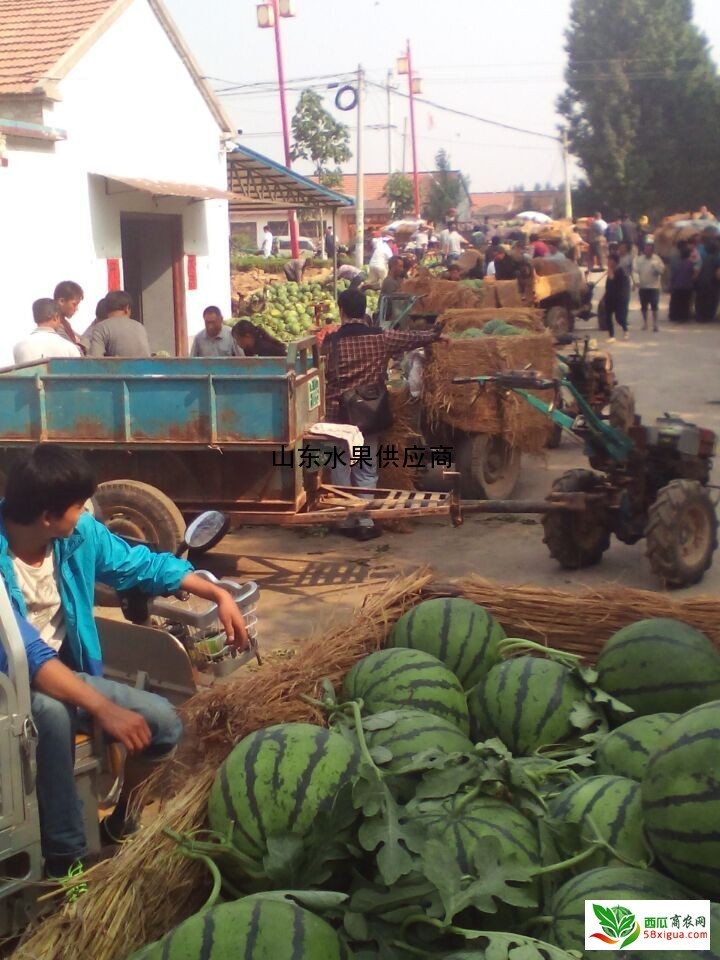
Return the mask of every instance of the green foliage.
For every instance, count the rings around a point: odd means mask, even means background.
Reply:
[[[398,219],[413,210],[414,201],[413,182],[406,174],[397,171],[388,176],[382,195],[388,202],[393,219]]]
[[[234,272],[248,272],[255,269],[274,274],[282,274],[284,265],[288,263],[288,258],[280,257],[272,257],[266,258],[260,255],[240,253],[232,253],[231,258],[231,267]],[[332,261],[323,259],[308,258],[308,267],[327,268],[332,266]]]
[[[329,176],[334,186],[338,183],[337,177],[340,171],[328,169],[330,164],[338,165],[348,161],[352,155],[348,146],[350,135],[347,126],[335,120],[323,105],[322,97],[311,89],[302,91],[291,124],[294,143],[291,150],[291,159],[307,159],[314,165],[314,172],[327,187],[332,185],[326,180]]]
[[[430,183],[422,215],[438,224],[444,222],[450,209],[457,207],[461,199],[463,188],[462,176],[455,173],[451,168],[450,158],[445,150],[441,148],[436,155],[435,160],[437,169]]]
[[[614,215],[625,209],[635,213],[684,211],[718,200],[717,157],[720,150],[720,130],[715,122],[720,106],[720,81],[706,39],[692,22],[692,0],[626,0],[620,8],[615,0],[573,0],[567,39],[568,62],[565,93],[558,102],[559,111],[567,120],[570,145],[586,172],[588,181],[581,193],[582,213],[594,206]]]

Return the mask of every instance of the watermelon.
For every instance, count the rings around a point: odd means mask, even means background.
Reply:
[[[720,700],[694,708],[668,726],[650,759],[646,774],[642,781],[642,802],[648,840],[657,857],[667,871],[677,880],[703,896],[717,900],[720,896]]]
[[[598,745],[596,753],[597,773],[620,776],[640,781],[644,775],[650,756],[668,725],[678,718],[678,714],[668,713],[659,713],[634,718],[607,734]]]
[[[660,618],[640,621],[619,630],[604,645],[597,662],[598,686],[630,706],[639,716],[667,712],[682,713],[702,703],[720,699],[720,653],[706,636],[694,628],[673,619]]]
[[[366,731],[366,740],[371,751],[378,746],[387,749],[393,754],[393,759],[383,766],[383,770],[393,772],[410,762],[415,755],[430,750],[445,754],[472,754],[475,748],[469,738],[450,722],[427,712],[413,709],[407,709],[374,715],[379,720],[394,720],[391,726]]]
[[[253,897],[221,904],[196,914],[183,922],[163,939],[134,954],[130,960],[229,960],[235,958],[246,960],[353,960],[353,955],[329,924],[309,911],[287,901],[257,898]]]
[[[420,650],[402,649],[388,649],[371,654],[352,667],[346,676],[343,687],[343,698],[350,700],[362,699],[365,711],[371,714],[408,707],[424,711],[449,721],[465,734],[469,732],[468,710],[463,690],[454,674],[435,657]]]
[[[491,667],[500,661],[496,646],[506,635],[491,613],[481,606],[463,598],[438,598],[422,602],[404,614],[397,622],[388,640],[387,647],[404,647],[418,649],[435,656],[453,672],[466,691],[484,679]]]
[[[439,838],[448,848],[452,849],[463,874],[473,873],[472,856],[479,839],[487,837],[495,837],[501,842],[501,860],[513,860],[529,867],[540,865],[540,855],[538,835],[536,825],[509,803],[489,797],[480,797],[464,804],[463,795],[459,794],[445,799],[424,801],[408,805],[408,813],[412,820],[422,826],[423,831],[429,837]]]
[[[613,900],[621,904],[623,900],[682,900],[690,898],[686,890],[672,880],[650,869],[639,869],[628,867],[601,867],[581,874],[569,880],[558,889],[551,901],[548,913],[552,916],[551,928],[546,938],[563,949],[576,951],[587,960],[606,960],[607,954],[602,951],[588,951],[584,950],[585,900]],[[620,953],[624,960],[657,956],[654,951],[637,951],[626,949]],[[684,952],[678,956],[689,960],[694,956],[710,959],[708,952]],[[667,958],[669,953],[663,952],[662,956]]]
[[[219,768],[210,792],[207,810],[210,828],[225,836],[231,835],[235,846],[259,867],[267,851],[268,837],[290,833],[302,836],[309,832],[317,816],[329,812],[339,791],[353,780],[359,761],[358,751],[340,734],[305,722],[272,726],[250,734],[237,745]]]
[[[484,684],[472,691],[467,700],[475,735],[499,737],[513,754],[530,755],[542,746],[560,743],[573,739],[579,732],[570,719],[575,704],[585,700],[585,689],[581,682],[569,668],[555,661],[529,656],[521,656],[504,662],[492,668]]]
[[[640,783],[627,778],[612,776],[594,776],[568,787],[549,803],[549,816],[559,824],[566,823],[580,824],[580,846],[568,843],[560,834],[557,846],[565,857],[571,857],[585,849],[597,835],[611,846],[625,859],[641,864],[649,860],[647,848],[644,842]],[[619,862],[607,849],[598,848],[594,856],[583,862],[579,869],[583,871]]]

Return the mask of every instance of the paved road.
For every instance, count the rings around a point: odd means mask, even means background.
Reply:
[[[644,541],[632,547],[614,541],[600,566],[575,573],[562,570],[547,555],[539,522],[534,517],[477,518],[470,517],[459,530],[440,520],[417,523],[409,534],[388,533],[381,539],[362,545],[330,533],[245,527],[231,534],[212,556],[212,567],[221,573],[255,577],[263,588],[260,612],[264,643],[274,647],[287,647],[316,627],[325,627],[329,617],[345,616],[360,601],[370,585],[401,571],[429,562],[441,577],[462,576],[472,571],[501,581],[531,583],[569,589],[610,582],[647,589],[659,589],[644,558]],[[720,324],[676,327],[662,320],[660,333],[642,332],[638,307],[631,311],[631,339],[611,345],[619,382],[632,386],[638,411],[646,422],[668,410],[720,432]],[[520,498],[544,497],[555,477],[572,467],[586,465],[580,450],[566,439],[558,450],[549,451],[545,460],[526,459],[517,493]],[[717,593],[720,586],[720,559],[701,584],[685,593]],[[594,332],[601,345],[606,335]],[[581,323],[578,330],[590,329]]]

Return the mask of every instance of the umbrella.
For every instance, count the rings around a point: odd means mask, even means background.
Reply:
[[[525,211],[517,215],[515,219],[522,220],[529,220],[537,223],[544,224],[551,223],[553,218],[543,213],[535,211]]]

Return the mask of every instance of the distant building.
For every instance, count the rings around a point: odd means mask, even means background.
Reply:
[[[0,363],[11,362],[11,346],[32,328],[31,303],[39,297],[51,296],[56,282],[72,278],[83,286],[86,298],[73,324],[79,333],[93,321],[95,302],[113,287],[124,287],[134,296],[136,318],[146,325],[152,350],[185,353],[188,339],[202,324],[202,308],[212,302],[229,311],[228,202],[225,143],[236,133],[160,0],[2,0],[0,58],[0,143],[7,141],[0,170],[0,259],[3,275],[4,317],[0,332]]]
[[[383,226],[393,219],[387,199],[383,195],[388,178],[388,173],[367,173],[364,178],[364,225],[366,233]],[[247,239],[247,244],[255,243],[263,223],[268,222],[268,217],[231,213],[231,229],[234,236]],[[340,243],[351,243],[355,235],[355,205],[337,210],[337,238]],[[470,195],[463,180],[460,200],[456,208],[459,224],[463,227],[470,227],[472,220]],[[355,174],[345,174],[339,186],[332,188],[336,193],[352,198],[356,196],[357,179]],[[319,239],[324,228],[322,223],[318,220],[301,222],[301,233]],[[437,171],[424,171],[419,173],[421,201],[423,203],[432,180],[437,175]],[[287,234],[287,221],[275,219],[269,223],[275,235]],[[451,178],[460,178],[460,171],[450,171]],[[324,224],[330,224],[330,217],[324,216]]]
[[[540,191],[518,191],[471,193],[472,215],[475,220],[487,217],[502,219],[509,219],[514,215],[524,211],[532,210],[546,214],[553,217],[561,216],[563,212],[564,194],[563,190],[542,190]]]

